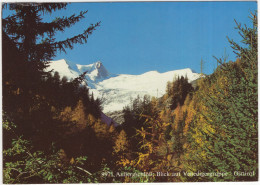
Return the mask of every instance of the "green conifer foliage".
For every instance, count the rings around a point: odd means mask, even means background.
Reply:
[[[203,87],[201,87],[197,94],[204,108],[200,109],[194,123],[193,135],[195,144],[193,146],[196,152],[190,155],[192,159],[189,165],[193,164],[198,165],[195,169],[211,172],[226,172],[229,174],[224,177],[207,177],[211,180],[216,181],[244,181],[257,180],[258,168],[258,100],[257,76],[258,72],[257,51],[257,20],[255,14],[252,18],[253,23],[253,27],[249,28],[245,26],[244,28],[237,24],[237,28],[243,39],[242,43],[247,45],[243,47],[231,40],[229,42],[239,58],[236,62],[223,63],[221,59],[217,61],[221,64],[213,74],[203,80]],[[255,172],[254,176],[234,176],[235,171],[244,172]]]
[[[66,52],[66,48],[73,49],[74,45],[79,43],[82,44],[87,42],[88,36],[92,34],[96,27],[100,26],[100,22],[90,26],[82,33],[68,39],[60,41],[56,41],[55,36],[54,38],[56,32],[60,31],[64,32],[66,28],[70,27],[84,18],[87,11],[83,11],[76,15],[74,14],[68,17],[56,17],[53,21],[49,22],[42,22],[42,15],[50,14],[55,11],[67,8],[67,3],[9,3],[9,10],[15,10],[16,13],[2,20],[3,26],[3,31],[8,34],[19,50],[21,52],[26,56],[25,61],[31,61],[37,63],[35,67],[38,69],[41,69],[45,67],[43,61],[49,61],[56,56],[57,51],[61,51]]]
[[[171,104],[170,108],[173,110],[174,109],[179,105],[183,105],[186,97],[189,93],[193,91],[193,87],[192,86],[188,81],[187,77],[184,78],[183,76],[179,77],[178,77],[176,81],[173,82],[172,86],[172,90],[168,92],[171,92],[171,94],[169,94],[171,97]]]

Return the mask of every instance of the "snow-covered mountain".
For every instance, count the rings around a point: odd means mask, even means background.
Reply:
[[[87,72],[86,77],[87,80],[93,83],[96,83],[104,80],[112,76],[109,73],[100,61],[99,61],[92,64],[86,65],[81,65],[77,64],[76,66],[80,73],[82,73]]]
[[[201,76],[199,74],[194,72],[189,68],[161,73],[154,71],[147,72],[143,74],[139,75],[130,75],[126,74],[114,75],[109,73],[100,61],[88,65],[84,65],[74,64],[66,60],[62,59],[57,61],[51,61],[47,70],[51,70],[59,72],[60,76],[66,76],[70,79],[78,76],[87,70],[86,77],[86,81],[90,89],[90,92],[93,92],[95,96],[100,98],[104,101],[103,105],[104,109],[103,112],[106,113],[114,111],[122,110],[124,106],[129,105],[132,99],[136,98],[138,95],[142,97],[147,94],[151,96],[160,97],[166,92],[166,86],[168,81],[172,81],[179,76],[187,76],[189,81],[190,82],[196,80]]]
[[[108,72],[100,61],[98,61],[92,64],[86,65],[84,65],[76,64],[67,60],[63,59],[55,61],[52,61],[49,63],[49,67],[45,70],[48,71],[53,70],[55,73],[55,71],[59,72],[59,73],[61,77],[65,76],[69,79],[73,79],[77,77],[81,74],[85,72],[87,72],[85,76],[86,78],[86,83],[87,81],[89,87],[95,89],[95,84],[99,82],[109,78],[113,76]]]

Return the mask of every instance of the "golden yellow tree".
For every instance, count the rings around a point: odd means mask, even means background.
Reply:
[[[125,166],[130,164],[131,163],[129,157],[129,153],[128,149],[129,147],[129,143],[127,137],[127,136],[124,130],[121,130],[116,140],[115,139],[115,144],[113,148],[113,154],[117,160],[117,164]]]

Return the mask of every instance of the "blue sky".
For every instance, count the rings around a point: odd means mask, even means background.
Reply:
[[[79,64],[89,64],[94,62],[100,60],[111,73],[118,74],[139,74],[153,70],[164,72],[177,69],[190,68],[200,73],[200,60],[204,59],[204,72],[209,75],[216,66],[216,60],[211,56],[222,57],[225,50],[229,57],[229,60],[235,60],[235,56],[231,49],[226,37],[227,36],[237,41],[241,40],[236,30],[234,29],[235,25],[234,19],[241,23],[251,26],[251,22],[249,18],[250,12],[257,9],[257,2],[137,2],[129,3],[123,2],[119,3],[73,3],[69,5],[66,10],[54,12],[51,16],[44,17],[47,22],[58,16],[68,16],[83,10],[88,10],[86,18],[67,30],[63,33],[57,33],[57,40],[64,39],[80,33],[91,24],[101,21],[101,26],[90,36],[87,44],[75,46],[73,50],[68,50],[67,54],[59,53],[54,60],[64,58]]]

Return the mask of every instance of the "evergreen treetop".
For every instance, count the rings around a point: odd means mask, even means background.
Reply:
[[[81,44],[86,43],[88,38],[92,33],[100,24],[100,22],[91,25],[85,29],[83,33],[77,35],[60,41],[56,41],[55,34],[59,31],[64,32],[66,28],[69,28],[84,18],[87,12],[88,11],[81,11],[78,15],[74,14],[68,17],[58,17],[50,22],[44,22],[42,17],[46,14],[50,14],[57,10],[66,9],[68,3],[12,3],[8,4],[4,4],[4,8],[9,7],[10,10],[14,10],[16,13],[8,16],[2,20],[3,30],[11,39],[16,45],[20,52],[24,54],[26,61],[33,62],[37,63],[36,67],[39,71],[46,67],[46,61],[52,60],[56,55],[57,51],[66,52],[66,49],[73,49],[74,44]]]

